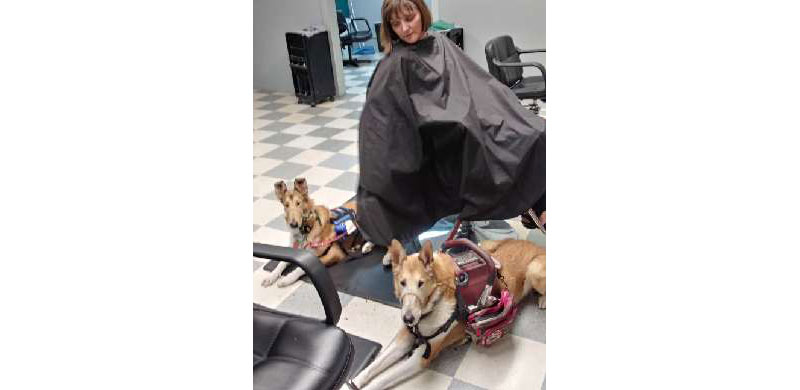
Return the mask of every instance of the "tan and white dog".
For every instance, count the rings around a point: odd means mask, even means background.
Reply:
[[[436,334],[438,330],[446,325],[456,309],[455,265],[451,256],[440,252],[434,253],[430,241],[426,241],[420,253],[407,256],[402,246],[397,240],[393,240],[389,251],[392,263],[395,294],[402,304],[401,318],[404,323],[388,346],[381,351],[372,363],[348,383],[348,387],[363,390],[385,389],[394,386],[424,369],[446,347],[468,341],[465,329],[458,321],[453,321],[447,329],[428,340],[430,347],[429,356],[425,357],[426,344],[415,347],[416,337],[406,328],[416,326],[420,334],[426,337]],[[539,306],[545,308],[545,249],[523,240],[504,240],[500,241],[486,241],[480,246],[501,263],[500,274],[517,303],[533,289],[540,293]]]
[[[274,186],[276,198],[284,207],[284,218],[290,230],[290,246],[300,248],[312,250],[324,265],[328,266],[336,264],[348,258],[350,254],[359,251],[363,254],[369,253],[374,248],[373,244],[364,240],[360,234],[350,235],[341,240],[336,240],[335,226],[331,220],[331,212],[327,207],[320,205],[315,205],[313,200],[309,197],[307,181],[303,178],[295,178],[294,183],[294,188],[290,191],[283,181],[276,182]],[[281,261],[272,272],[267,274],[262,282],[262,287],[268,287],[277,281],[278,287],[284,287],[293,283],[305,274],[299,267],[287,275],[281,278],[282,273],[289,264]],[[356,202],[348,202],[343,206],[356,211]]]

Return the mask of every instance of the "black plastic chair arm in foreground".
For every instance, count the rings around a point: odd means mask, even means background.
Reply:
[[[326,323],[332,325],[337,324],[341,314],[342,309],[338,294],[325,266],[321,263],[319,259],[310,252],[305,250],[300,250],[289,248],[265,244],[253,243],[253,256],[260,258],[273,260],[284,261],[294,264],[303,269],[310,278],[321,299],[326,316]]]
[[[546,80],[546,74],[545,67],[541,63],[535,62],[501,62],[496,59],[492,59],[495,66],[502,67],[528,67],[532,66],[538,68],[542,74],[542,78]]]

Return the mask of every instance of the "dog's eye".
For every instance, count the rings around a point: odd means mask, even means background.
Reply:
[[[406,281],[404,280],[403,279],[400,283],[402,287],[406,287]]]
[[[300,202],[298,201],[296,201],[296,206],[299,206],[300,204]]]
[[[418,288],[421,288],[423,285],[424,283],[421,279],[418,283]]]

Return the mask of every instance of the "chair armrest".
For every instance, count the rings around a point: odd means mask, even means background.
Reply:
[[[319,259],[310,252],[305,250],[301,250],[265,244],[253,243],[253,256],[265,259],[284,261],[294,264],[303,269],[310,278],[321,299],[326,316],[325,322],[331,325],[335,325],[338,321],[342,312],[341,304],[336,290],[325,266],[321,263]]]
[[[354,28],[356,32],[363,31],[365,31],[359,29],[355,22],[358,21],[363,21],[365,26],[366,26],[366,31],[369,31],[371,36],[372,32],[372,31],[368,21],[366,18],[352,18],[351,21]]]
[[[524,50],[517,48],[516,49],[518,53],[533,53],[546,52],[546,49],[532,49]]]
[[[499,67],[528,67],[532,66],[538,68],[542,74],[542,78],[546,80],[546,74],[545,67],[541,63],[535,62],[501,62],[496,59],[492,59],[494,64]]]

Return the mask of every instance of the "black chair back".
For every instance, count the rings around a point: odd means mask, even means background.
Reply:
[[[493,64],[493,58],[501,62],[521,62],[520,57],[512,38],[506,35],[492,39],[485,45],[485,53],[487,61],[487,65],[490,73],[497,79],[509,87],[512,86],[522,79],[523,71],[521,67],[507,67],[501,68]]]

